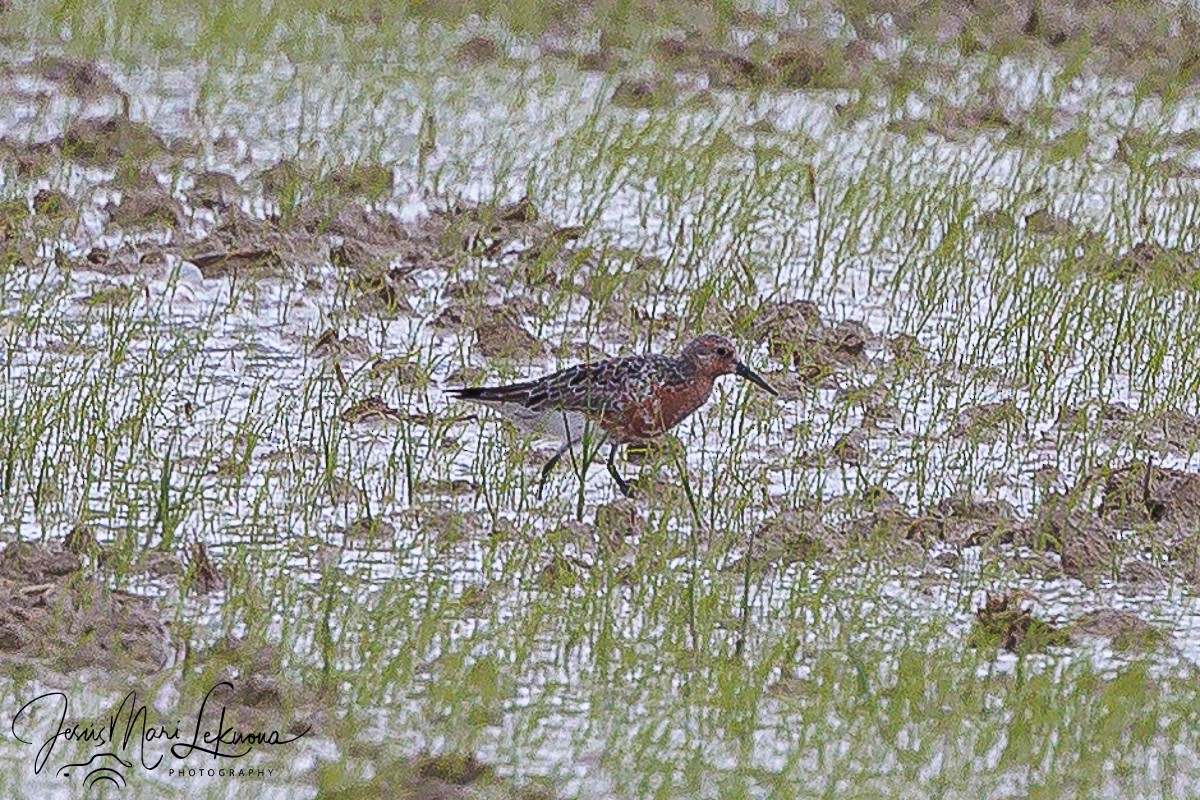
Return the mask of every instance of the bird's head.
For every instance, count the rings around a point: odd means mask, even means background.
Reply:
[[[694,365],[699,373],[712,377],[733,374],[746,379],[773,395],[779,394],[776,390],[739,360],[735,345],[727,338],[711,333],[696,338],[685,347],[681,356]]]

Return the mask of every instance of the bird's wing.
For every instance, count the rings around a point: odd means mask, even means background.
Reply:
[[[622,403],[621,388],[616,359],[576,365],[552,374],[534,382],[527,392],[526,407],[537,410],[565,410],[596,414],[607,413],[619,409]]]
[[[625,412],[630,406],[640,404],[650,399],[662,372],[670,365],[670,359],[656,356],[616,358],[582,364],[552,374],[534,383],[528,394],[528,403],[531,408],[562,409],[594,415],[607,415]]]
[[[451,394],[461,399],[488,402],[514,403],[534,411],[564,410],[599,415],[621,412],[631,404],[644,401],[652,390],[660,359],[639,357],[610,359],[576,365],[531,381],[496,387],[478,387],[448,390]]]

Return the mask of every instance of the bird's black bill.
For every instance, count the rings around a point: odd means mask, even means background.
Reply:
[[[735,374],[739,377],[746,379],[773,395],[778,395],[778,391],[774,388],[761,377],[744,364],[738,361],[735,370]]]

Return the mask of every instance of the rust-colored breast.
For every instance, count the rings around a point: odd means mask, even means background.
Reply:
[[[642,442],[655,438],[676,425],[705,403],[712,390],[712,381],[700,378],[685,384],[659,385],[646,399],[614,412],[603,415],[599,423],[619,442]]]

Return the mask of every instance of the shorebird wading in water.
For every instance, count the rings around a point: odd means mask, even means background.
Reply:
[[[691,341],[678,356],[649,355],[615,358],[581,364],[529,381],[502,386],[449,389],[451,396],[492,406],[526,432],[558,438],[565,442],[543,467],[539,491],[553,467],[573,445],[583,440],[585,427],[589,421],[599,427],[610,446],[607,461],[608,470],[625,496],[631,495],[630,485],[617,471],[614,460],[619,445],[648,443],[673,427],[709,400],[716,377],[729,374],[745,378],[771,394],[779,394],[770,384],[739,360],[734,343],[720,335],[706,334]]]

